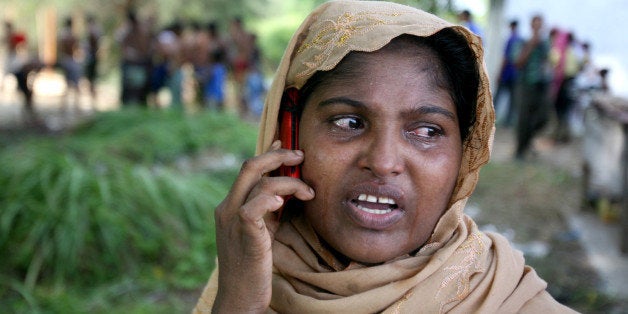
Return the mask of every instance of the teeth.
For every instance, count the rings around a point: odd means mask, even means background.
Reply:
[[[390,209],[380,210],[367,208],[360,205],[357,205],[358,208],[363,211],[373,214],[386,214],[392,212],[392,209]]]
[[[380,197],[379,200],[380,203],[389,204],[394,205],[395,203],[392,199],[385,197]]]
[[[387,204],[394,205],[396,204],[393,199],[386,197],[379,197],[371,195],[361,194],[357,197],[359,201],[365,201],[375,203]]]

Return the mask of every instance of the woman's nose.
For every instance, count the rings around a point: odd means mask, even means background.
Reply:
[[[401,135],[392,130],[373,130],[373,134],[369,135],[368,143],[363,148],[363,155],[360,161],[360,166],[365,169],[371,171],[376,177],[380,177],[396,176],[404,171],[404,166],[402,152],[403,139]]]

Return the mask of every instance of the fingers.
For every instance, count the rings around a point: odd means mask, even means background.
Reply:
[[[249,200],[259,194],[278,195],[280,196],[293,195],[299,199],[304,200],[311,200],[314,196],[314,190],[300,179],[288,177],[262,177],[250,192],[248,198]]]
[[[241,210],[245,215],[259,219],[269,212],[277,210],[283,205],[284,199],[280,196],[292,195],[301,200],[307,201],[313,199],[315,194],[313,189],[299,179],[287,177],[263,177],[250,193],[246,203],[242,206]]]
[[[300,164],[303,160],[303,152],[296,150],[292,150],[280,149],[281,141],[275,141],[271,147],[271,151],[255,157],[244,162],[239,175],[234,183],[229,196],[231,205],[236,205],[243,204],[251,191],[264,175],[278,168],[282,165],[292,166]],[[282,195],[289,195],[287,194],[279,194]]]
[[[263,217],[267,212],[274,211],[281,207],[285,200],[280,196],[276,195],[260,194],[242,206],[239,213],[240,219],[244,222],[243,226],[252,226],[262,232],[264,232],[265,224]]]

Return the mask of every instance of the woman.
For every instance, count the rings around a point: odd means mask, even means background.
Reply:
[[[418,312],[501,313],[518,312],[571,312],[545,292],[546,285],[501,236],[481,233],[473,221],[461,212],[478,179],[479,168],[488,161],[494,118],[479,38],[460,26],[454,26],[427,13],[409,7],[384,2],[340,1],[323,4],[308,17],[289,44],[266,102],[258,144],[259,155],[245,163],[229,195],[216,210],[217,245],[220,273],[214,272],[195,310],[201,312],[266,312],[326,312],[331,313]],[[296,100],[300,110],[299,150],[282,149],[278,140],[278,117],[281,98]],[[301,166],[301,178],[266,176],[281,166]],[[280,221],[277,212],[284,205]]]

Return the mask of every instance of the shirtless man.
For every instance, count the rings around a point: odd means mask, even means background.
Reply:
[[[73,94],[75,108],[79,109],[79,92],[78,85],[81,75],[81,70],[79,62],[76,59],[76,54],[79,48],[79,39],[73,34],[72,27],[73,23],[71,18],[69,17],[64,20],[63,27],[59,36],[58,43],[58,64],[64,75],[67,86],[63,108],[63,110],[69,109],[70,105],[69,96]]]

